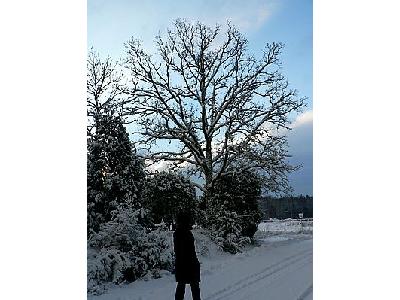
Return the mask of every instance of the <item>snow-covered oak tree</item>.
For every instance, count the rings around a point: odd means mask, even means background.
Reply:
[[[126,43],[126,55],[125,66],[130,72],[136,88],[132,93],[137,98],[135,106],[136,121],[140,129],[143,144],[148,147],[149,158],[153,161],[166,161],[176,167],[184,167],[203,178],[205,183],[196,185],[207,194],[211,192],[214,184],[222,175],[231,172],[232,166],[264,172],[265,184],[269,190],[277,191],[286,187],[287,182],[286,175],[295,168],[285,161],[288,156],[286,136],[276,134],[277,129],[288,127],[290,114],[297,112],[304,106],[304,98],[298,98],[296,90],[290,89],[287,81],[280,71],[280,55],[283,47],[281,43],[267,44],[260,60],[247,53],[247,39],[233,26],[227,23],[227,29],[224,33],[221,26],[209,27],[200,23],[193,24],[179,18],[164,36],[156,37],[157,55],[151,55],[146,52],[138,41],[132,39]],[[157,141],[166,140],[172,142],[171,146],[157,149]]]

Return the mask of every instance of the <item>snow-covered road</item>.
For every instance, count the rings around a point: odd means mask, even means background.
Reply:
[[[293,240],[280,243],[275,243],[273,248],[266,243],[250,255],[244,258],[239,263],[225,267],[222,273],[216,273],[204,278],[203,286],[208,288],[202,293],[205,300],[233,299],[238,300],[248,300],[275,299],[283,300],[312,299],[312,239],[306,240]],[[219,284],[221,275],[226,277],[223,284]]]
[[[203,300],[301,300],[312,300],[312,258],[313,252],[312,235],[280,235],[265,238],[261,240],[261,245],[237,255],[221,255],[217,257],[213,255],[202,260],[202,271],[201,292]],[[175,282],[173,275],[167,275],[160,279],[145,281],[138,281],[128,285],[111,289],[108,293],[95,297],[91,296],[87,299],[100,300],[163,300],[174,299]],[[187,285],[185,299],[191,299],[190,289]]]

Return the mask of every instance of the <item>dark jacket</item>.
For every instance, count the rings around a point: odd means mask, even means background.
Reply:
[[[189,229],[185,229],[177,228],[173,235],[174,239],[175,265],[175,277],[177,282],[182,282],[186,283],[195,282],[200,282],[200,265],[196,255],[194,243],[194,239],[193,235]]]

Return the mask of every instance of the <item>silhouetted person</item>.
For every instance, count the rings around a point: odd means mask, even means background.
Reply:
[[[193,300],[200,300],[200,289],[199,285],[200,279],[200,265],[196,255],[193,235],[190,230],[192,229],[192,221],[188,214],[180,213],[177,217],[177,226],[174,235],[175,268],[175,276],[177,284],[175,295],[175,300],[183,300],[184,298],[186,284],[190,284]]]

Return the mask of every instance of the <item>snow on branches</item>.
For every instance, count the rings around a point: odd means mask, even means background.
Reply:
[[[204,191],[209,190],[220,176],[228,172],[232,165],[241,165],[247,168],[263,171],[270,183],[269,188],[274,191],[287,187],[286,174],[295,168],[285,162],[288,156],[286,136],[274,134],[279,128],[288,128],[290,114],[300,111],[304,104],[304,98],[297,98],[297,91],[289,88],[287,81],[280,71],[280,57],[283,45],[279,43],[266,44],[263,56],[259,59],[247,54],[247,41],[237,29],[229,24],[224,34],[219,26],[212,28],[200,23],[193,24],[178,19],[166,35],[157,37],[157,56],[148,55],[137,40],[131,40],[126,43],[126,53],[125,65],[137,82],[136,90],[130,91],[137,97],[135,104],[136,122],[141,127],[142,142],[149,151],[148,158],[152,161],[167,161],[176,167],[184,167],[205,179],[205,185],[197,186]],[[175,149],[152,151],[160,140],[174,141],[176,145]]]

